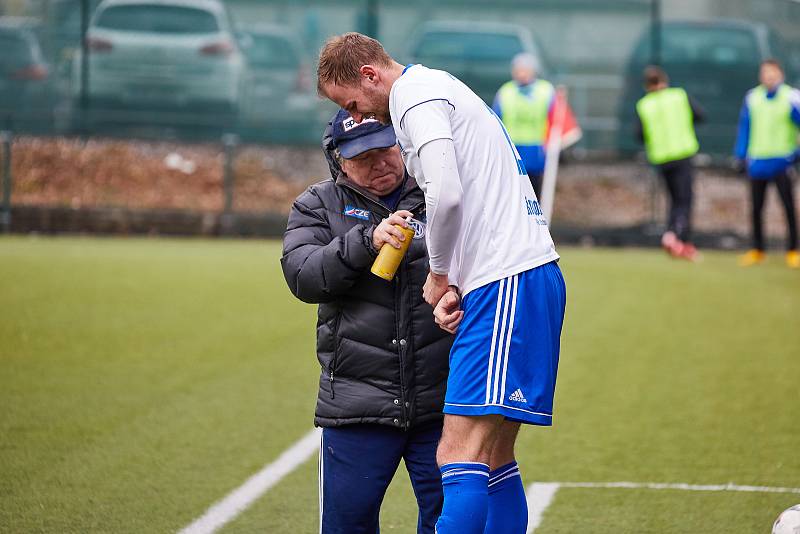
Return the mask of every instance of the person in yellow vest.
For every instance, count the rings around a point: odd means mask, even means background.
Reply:
[[[638,123],[635,127],[638,139],[644,142],[649,162],[655,166],[664,180],[670,196],[670,202],[667,231],[662,235],[662,246],[671,256],[694,261],[699,257],[691,238],[691,214],[693,195],[693,170],[692,157],[699,151],[699,144],[695,133],[694,124],[704,121],[704,111],[682,88],[670,87],[668,77],[664,70],[656,66],[648,66],[644,71],[644,86],[646,93],[636,104]]]
[[[545,142],[548,130],[552,120],[552,113],[555,101],[555,89],[550,82],[537,78],[537,59],[531,53],[520,53],[513,58],[511,67],[512,79],[501,86],[494,100],[493,109],[503,122],[519,154],[533,187],[537,199],[541,200],[542,177],[545,165]]]
[[[785,84],[782,67],[777,61],[770,59],[761,64],[759,74],[760,85],[749,91],[745,97],[740,115],[735,155],[742,168],[746,168],[751,184],[753,248],[740,257],[739,262],[742,266],[751,266],[763,262],[766,256],[762,224],[762,215],[766,190],[770,182],[774,183],[784,206],[787,224],[787,252],[785,258],[788,266],[795,269],[800,268],[800,253],[798,249],[798,234],[791,178],[792,166],[798,158],[798,135],[800,131],[800,91]]]

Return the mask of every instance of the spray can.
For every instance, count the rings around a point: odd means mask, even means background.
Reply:
[[[379,252],[379,253],[372,266],[371,271],[375,275],[388,281],[392,280],[415,234],[415,230],[411,227],[405,228],[399,225],[394,225],[404,233],[405,239],[400,242],[401,248],[397,249],[388,243],[384,243]],[[411,217],[407,217],[406,222],[411,222]]]

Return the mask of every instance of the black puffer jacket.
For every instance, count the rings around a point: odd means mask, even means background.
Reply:
[[[315,417],[315,425],[327,427],[356,423],[376,423],[405,428],[441,418],[452,337],[434,324],[431,307],[422,299],[422,289],[429,269],[423,227],[413,241],[393,282],[388,282],[368,272],[377,254],[371,243],[372,230],[390,212],[376,197],[358,187],[344,175],[326,149],[333,178],[310,186],[294,203],[289,217],[281,262],[285,278],[293,294],[305,302],[318,303],[317,354],[321,367],[320,385]],[[424,196],[413,179],[408,177],[397,208],[411,211],[419,221],[425,218]]]

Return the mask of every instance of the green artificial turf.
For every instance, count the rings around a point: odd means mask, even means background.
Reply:
[[[277,242],[13,237],[0,239],[0,532],[174,532],[184,527],[311,429],[318,368],[313,354],[315,307],[296,301],[285,287],[279,264],[280,246]],[[528,428],[520,435],[518,457],[526,484],[536,481],[607,482],[619,481],[800,487],[800,272],[787,270],[776,253],[767,264],[749,270],[736,267],[734,254],[707,253],[701,265],[672,262],[656,251],[563,249],[561,265],[569,288],[553,429]],[[800,495],[632,489],[561,488],[536,532],[653,533],[719,532],[740,533],[767,532],[778,512],[800,501]],[[294,471],[226,527],[223,532],[314,533],[318,528],[316,458]],[[382,513],[382,531],[413,532],[416,525],[415,501],[402,470],[389,490]]]

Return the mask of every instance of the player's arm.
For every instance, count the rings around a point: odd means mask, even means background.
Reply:
[[[375,256],[371,241],[374,226],[367,224],[357,224],[343,235],[333,236],[325,216],[325,209],[321,199],[308,191],[293,204],[284,238],[284,247],[281,264],[284,275],[290,290],[300,300],[310,303],[330,302],[348,291],[370,266]]]
[[[796,126],[800,127],[800,90],[796,89],[792,89],[790,96],[790,102],[791,108],[790,117]]]
[[[435,305],[447,289],[449,272],[456,239],[460,230],[463,191],[458,170],[450,123],[450,113],[454,107],[447,99],[434,99],[411,107],[404,113],[400,126],[417,148],[425,183],[420,184],[425,192],[427,224],[427,243],[431,275],[424,291],[426,301]]]
[[[738,161],[743,162],[746,158],[749,142],[750,121],[749,110],[747,101],[747,97],[745,97],[740,113],[737,128],[737,137],[734,152],[734,156]]]

